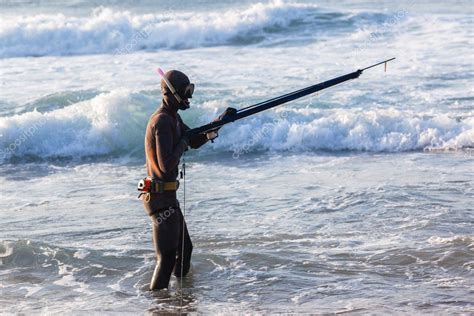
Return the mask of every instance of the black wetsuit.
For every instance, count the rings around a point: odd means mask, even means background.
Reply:
[[[191,255],[193,246],[174,190],[169,190],[162,193],[151,193],[149,202],[144,201],[144,206],[148,214],[152,217],[153,227],[153,241],[157,259],[157,263],[150,287],[151,290],[167,288],[173,270],[176,277],[181,277],[181,261],[183,261],[183,277],[187,274],[190,268]],[[145,149],[148,175],[158,180],[168,182],[176,181],[178,176],[178,167],[180,159],[187,147],[197,148],[203,145],[207,140],[206,135],[199,135],[190,140],[183,138],[184,131],[190,128],[183,123],[177,111],[177,105],[172,96],[164,93],[162,106],[151,116],[146,130],[145,141]],[[181,258],[182,250],[183,233],[184,235],[184,257]]]

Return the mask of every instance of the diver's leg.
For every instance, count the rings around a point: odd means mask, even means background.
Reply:
[[[175,257],[173,252],[169,252],[167,253],[163,253],[157,254],[157,260],[152,279],[150,285],[150,290],[157,290],[167,288],[169,284],[169,282],[174,265],[174,259]]]
[[[177,257],[174,272],[175,277],[181,277],[181,268],[182,270],[182,276],[186,276],[190,269],[190,265],[192,252],[193,248],[192,242],[188,232],[187,226],[184,218],[180,209],[178,209],[179,216],[180,220],[180,230],[178,246],[177,253]],[[184,233],[184,252],[183,249],[183,231]],[[184,261],[182,258],[182,254],[184,254]],[[181,267],[181,262],[183,262],[183,267]]]
[[[179,227],[179,216],[174,212],[170,212],[167,209],[165,212],[161,211],[152,216],[153,242],[156,254],[157,261],[153,276],[150,285],[150,290],[154,290],[166,288],[168,287],[169,281],[175,264],[176,252],[178,248],[178,241],[180,228]]]

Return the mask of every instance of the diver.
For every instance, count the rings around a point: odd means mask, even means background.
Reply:
[[[181,119],[178,110],[185,110],[189,108],[194,89],[194,85],[184,73],[176,70],[172,70],[162,74],[161,86],[162,104],[151,116],[146,129],[145,140],[146,167],[148,176],[142,186],[148,190],[143,199],[145,209],[152,219],[152,237],[157,260],[150,286],[150,290],[167,289],[172,272],[177,277],[184,277],[189,271],[193,246],[187,228],[176,194],[179,184],[178,179],[178,166],[183,153],[190,147],[196,150],[209,140],[213,141],[217,136],[217,130],[189,137],[185,133],[189,128]],[[219,120],[236,112],[234,108],[227,108],[215,121]]]

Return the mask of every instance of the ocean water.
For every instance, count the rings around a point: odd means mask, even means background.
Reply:
[[[474,5],[472,1],[260,1],[192,1],[108,1],[0,1],[0,313],[154,313],[238,313],[473,314],[474,280],[474,163]],[[392,56],[396,61],[367,71],[360,78],[222,128],[216,142],[186,154],[186,218],[194,246],[192,269],[181,285],[173,276],[169,290],[152,293],[147,290],[155,262],[151,239],[151,223],[137,198],[136,182],[145,175],[143,139],[147,119],[160,103],[159,79],[155,67],[183,70],[197,86],[191,109],[182,113],[185,122],[192,127],[209,122],[228,106],[242,107],[353,71]]]

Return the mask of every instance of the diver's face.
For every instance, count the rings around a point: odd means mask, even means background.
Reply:
[[[181,110],[185,110],[189,108],[190,107],[190,103],[189,99],[193,97],[192,96],[194,92],[194,84],[189,82],[188,82],[183,91],[181,91],[180,95],[182,99],[182,101],[178,108]]]
[[[182,103],[179,104],[178,107],[179,110],[183,110],[183,111],[190,108],[190,102],[188,98],[184,99],[182,99]]]

